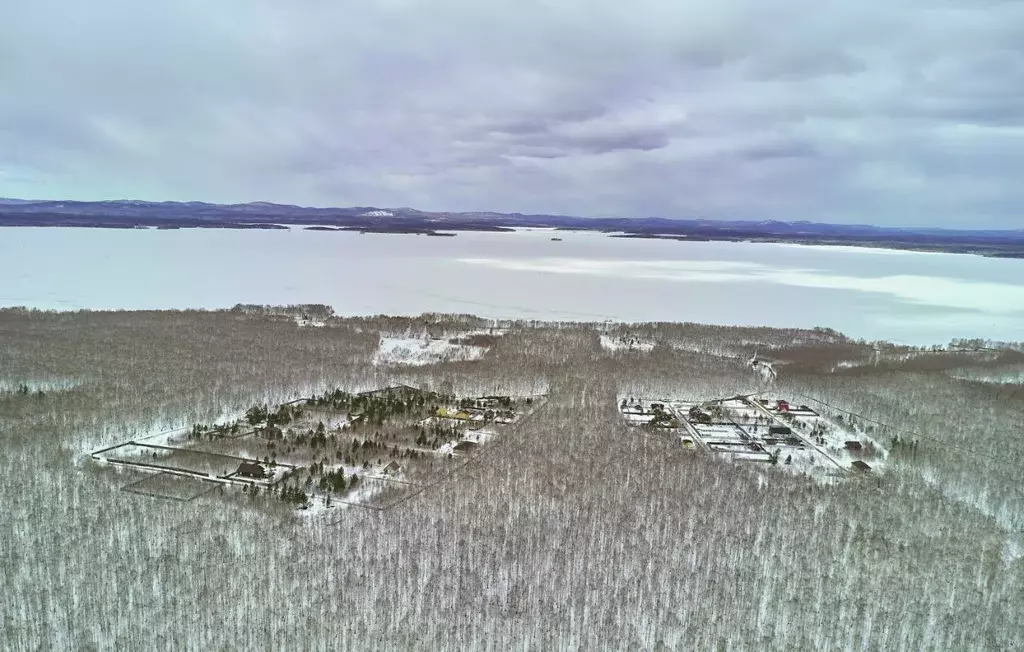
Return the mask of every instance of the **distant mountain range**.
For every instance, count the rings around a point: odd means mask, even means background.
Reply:
[[[537,227],[605,232],[615,237],[669,239],[691,241],[743,241],[833,245],[871,246],[911,250],[968,253],[997,257],[1024,258],[1024,230],[955,230],[936,228],[907,228],[778,221],[731,221],[655,218],[590,218],[555,215],[527,215],[516,213],[472,212],[430,212],[407,208],[354,207],[340,208],[313,208],[262,202],[225,205],[200,202],[150,202],[126,200],[90,202],[0,199],[0,227],[31,226],[112,228],[157,228],[161,229],[206,228],[268,229],[302,225],[318,230],[445,235],[461,231],[509,231],[516,228]]]

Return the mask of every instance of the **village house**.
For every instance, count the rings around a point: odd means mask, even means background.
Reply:
[[[239,476],[257,479],[262,479],[266,477],[266,473],[264,467],[260,464],[253,462],[242,462],[235,473]]]

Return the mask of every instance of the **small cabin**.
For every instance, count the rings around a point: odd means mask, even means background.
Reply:
[[[390,475],[399,473],[403,468],[401,464],[394,460],[393,459],[390,463],[383,468],[383,474]]]
[[[790,409],[789,403],[784,400],[777,400],[776,407],[777,411],[782,412],[788,412]]]
[[[867,472],[871,470],[871,468],[868,464],[861,460],[856,460],[851,465],[854,470],[862,472]]]
[[[784,426],[770,426],[768,431],[769,436],[785,436],[794,434],[793,433],[790,427]]]
[[[235,473],[239,476],[257,479],[262,479],[266,477],[266,473],[264,467],[260,464],[252,462],[242,462]]]
[[[850,451],[857,452],[861,451],[863,448],[862,442],[855,440],[851,440],[844,443],[846,449]]]

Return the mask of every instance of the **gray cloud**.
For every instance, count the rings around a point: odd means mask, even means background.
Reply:
[[[1024,163],[1024,9],[1023,3],[944,0],[723,2],[566,0],[556,3],[481,3],[474,0],[391,0],[357,4],[324,0],[140,3],[127,0],[41,0],[0,7],[0,195],[37,197],[267,200],[316,205],[412,205],[429,209],[840,221],[1023,228],[1024,189],[1015,179]]]

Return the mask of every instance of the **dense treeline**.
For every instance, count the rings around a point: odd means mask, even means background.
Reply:
[[[1010,499],[1024,448],[1019,432],[1024,402],[1019,390],[962,381],[938,371],[868,370],[833,374],[814,364],[782,371],[780,390],[806,393],[851,411],[922,435],[917,456],[895,453],[891,472],[827,486],[686,451],[669,437],[636,434],[616,413],[617,396],[654,393],[706,398],[758,388],[743,360],[718,352],[733,337],[745,346],[800,346],[812,333],[659,325],[648,336],[672,341],[647,353],[620,355],[602,352],[595,326],[511,324],[481,361],[397,368],[370,365],[380,332],[403,326],[392,319],[331,320],[324,328],[304,328],[268,315],[235,312],[45,313],[0,310],[0,375],[13,386],[46,378],[71,378],[78,384],[38,397],[11,392],[0,397],[0,560],[0,647],[7,649],[356,649],[967,650],[1011,649],[1024,629],[1024,558],[1019,504]],[[211,422],[218,417],[342,387],[344,400],[365,389],[403,382],[461,395],[550,393],[548,404],[442,483],[387,511],[334,508],[330,525],[297,518],[292,504],[225,489],[188,503],[164,502],[118,491],[137,475],[96,469],[82,457],[89,448],[164,427]],[[454,335],[481,326],[463,317],[432,316],[436,327]],[[287,484],[286,499],[299,501],[306,487]],[[317,478],[327,485],[352,482],[347,476]],[[824,332],[825,345],[847,345]]]

